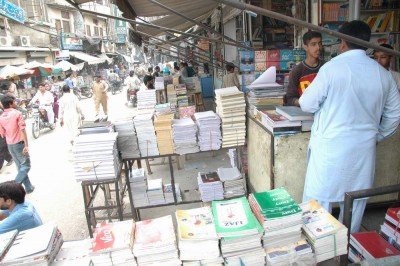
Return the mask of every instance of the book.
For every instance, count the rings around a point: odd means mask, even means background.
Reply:
[[[361,255],[362,253],[363,258],[367,260],[381,258],[391,256],[400,255],[400,251],[399,251],[392,246],[376,232],[360,232],[356,233],[352,233],[350,239],[350,245],[354,247]]]
[[[16,229],[2,234],[0,234],[0,259],[2,259],[10,247],[16,236],[18,233],[18,229],[17,231]]]
[[[186,210],[177,210],[175,214],[177,222],[178,228],[178,235],[180,240],[198,240],[217,239],[217,235],[214,222],[212,213],[210,207],[203,207],[199,208]]]
[[[110,223],[103,223],[97,224],[94,232],[94,236],[92,242],[92,252],[103,252],[114,251],[124,249],[132,249],[133,245],[134,233],[135,224],[133,220],[128,220],[126,221],[121,221]]]
[[[200,176],[203,182],[203,183],[207,183],[216,182],[220,181],[220,179],[217,172],[211,172],[207,173],[200,173]]]
[[[277,106],[276,108],[276,112],[284,116],[290,120],[291,121],[298,121],[309,120],[313,120],[313,114],[302,111],[301,108],[300,108],[296,106]]]

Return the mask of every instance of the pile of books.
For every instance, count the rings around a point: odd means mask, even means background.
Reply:
[[[400,208],[389,208],[385,216],[384,222],[381,226],[380,235],[384,238],[392,245],[399,250],[400,250],[400,240],[398,236],[399,236],[400,232],[399,223],[400,225]]]
[[[352,233],[350,237],[349,253],[348,257],[351,262],[356,263],[366,260],[372,260],[392,256],[400,256],[400,251],[395,248],[391,245],[381,236],[376,232],[358,232],[356,233]]]
[[[240,172],[237,167],[228,168],[224,168],[220,167],[217,171],[218,175],[220,179],[223,184],[224,190],[224,198],[230,198],[239,196],[243,196],[245,193],[245,182]]]
[[[164,90],[165,88],[164,81],[164,77],[155,77],[155,79],[154,86],[155,90]]]
[[[172,203],[174,202],[173,189],[172,184],[165,184],[164,187],[164,191],[165,203]],[[180,188],[179,183],[175,183],[175,195],[176,193],[177,202],[182,202],[182,197]]]
[[[221,249],[226,265],[265,265],[265,252],[261,244],[261,238],[263,229],[251,211],[249,204],[245,197],[241,197],[241,198],[212,202],[212,210],[214,217],[216,227],[216,231],[219,237],[221,237]]]
[[[137,110],[144,113],[152,113],[154,112],[154,108],[157,103],[156,96],[156,91],[154,90],[139,90],[137,93]]]
[[[282,246],[299,241],[301,239],[302,217],[302,210],[299,206],[285,189],[282,187],[270,191],[250,194],[248,198],[252,210],[258,220],[264,228],[263,244],[265,249]]]
[[[167,87],[167,95],[168,103],[170,103],[170,107],[172,112],[174,113],[176,112],[177,104],[177,97],[175,89],[175,85],[171,84],[168,84]]]
[[[140,152],[142,157],[155,156],[159,155],[159,151],[158,149],[154,126],[153,125],[153,114],[138,114],[133,119],[137,134]]]
[[[216,111],[219,116],[222,120],[222,148],[242,145],[245,143],[246,127],[245,123],[246,121],[245,112],[246,105],[244,97],[244,93],[240,91],[235,87],[232,87],[216,90],[215,89],[216,99],[216,103],[217,107]]]
[[[177,105],[180,107],[188,106],[188,98],[186,86],[185,84],[178,84],[180,85],[176,85],[175,87],[177,98]]]
[[[77,181],[100,180],[113,179],[118,176],[119,167],[118,150],[117,152],[116,142],[118,133],[101,133],[99,134],[90,134],[80,135],[76,138],[74,147],[72,151],[73,155],[74,176]]]
[[[61,247],[63,242],[63,238],[61,233],[55,224],[49,223],[34,228],[19,232],[12,231],[1,237],[1,239],[5,240],[5,247],[2,248],[4,257],[2,259],[0,263],[2,265],[49,265],[52,263]]]
[[[185,210],[177,210],[175,214],[177,222],[179,244],[180,258],[184,263],[187,261],[200,261],[202,266],[204,262],[220,264],[223,262],[219,249],[219,243],[211,210],[208,206],[200,208]]]
[[[301,123],[301,131],[310,131],[313,124],[314,117],[313,114],[302,111],[300,107],[294,106],[277,106],[276,109],[276,113],[281,115],[288,119],[290,122],[294,122]]]
[[[347,247],[348,243],[347,236],[348,229],[314,200],[310,201],[299,204],[303,211],[302,220],[303,218],[303,225],[302,229],[304,234],[314,250],[317,262],[325,261],[334,257],[347,254]]]
[[[302,128],[302,126],[301,121],[292,121],[288,120],[285,116],[279,114],[274,110],[258,110],[258,112],[261,118],[261,123],[272,133],[276,136],[283,135],[288,135],[295,134],[301,132]]]
[[[193,104],[192,106],[180,107],[179,108],[179,117],[180,119],[185,118],[193,118],[194,115],[196,111],[196,108]]]
[[[164,189],[163,184],[161,177],[160,179],[152,179],[154,180],[147,179],[147,195],[149,203],[149,205],[154,205],[165,204],[164,192],[163,187]]]
[[[297,265],[316,265],[315,258],[311,247],[306,240],[302,239],[302,240],[296,242],[282,247],[270,248],[266,250],[267,264],[268,265],[274,266],[289,265],[288,262],[296,262]]]
[[[173,224],[172,217],[169,215],[162,217],[148,220],[140,221],[136,223],[134,244],[133,249],[134,254],[137,259],[138,266],[151,264],[156,265],[174,265],[178,266],[182,263],[178,256],[178,251],[177,249],[175,232]]]
[[[135,207],[139,207],[148,206],[149,202],[147,194],[147,185],[146,174],[143,168],[139,168],[141,169],[132,169],[129,174],[129,179],[131,190],[132,195],[133,203]]]
[[[199,148],[197,144],[197,127],[191,118],[185,118],[183,119],[174,119],[172,123],[174,140],[175,149],[176,153],[180,154],[195,153],[199,151]]]
[[[118,132],[117,141],[117,146],[118,150],[121,154],[122,159],[129,158],[140,158],[140,152],[136,134],[134,124],[131,119],[124,121],[118,121],[114,122],[115,127],[115,131]]]
[[[194,116],[198,129],[199,134],[198,135],[198,143],[201,151],[216,150],[220,149],[222,141],[221,140],[221,133],[220,128],[221,120],[218,115],[217,115],[212,111],[207,111],[205,112],[198,112],[194,114]]]
[[[155,110],[156,116],[159,116],[167,114],[171,114],[172,112],[171,108],[171,104],[169,103],[166,103],[162,104],[158,104],[155,106]]]
[[[172,154],[175,152],[174,149],[172,126],[173,114],[164,114],[166,115],[157,116],[154,121],[154,127],[156,132],[158,148],[161,155]]]
[[[69,241],[64,241],[56,257],[51,265],[59,266],[76,265],[90,265],[91,260],[92,256],[91,253],[92,243],[92,239],[85,239],[81,240]],[[136,265],[136,261],[135,263],[131,265]]]
[[[197,178],[199,190],[201,194],[201,199],[203,202],[207,202],[215,200],[219,200],[224,199],[224,191],[222,183],[219,177],[217,172],[201,173],[200,171]]]
[[[104,121],[100,122],[95,122],[97,123],[91,122],[84,122],[84,123],[80,128],[79,126],[80,134],[80,135],[89,134],[109,133],[114,132],[114,126],[112,122],[108,121]]]

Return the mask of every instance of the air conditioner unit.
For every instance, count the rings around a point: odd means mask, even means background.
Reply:
[[[4,47],[5,46],[11,46],[11,39],[5,36],[0,36],[0,46]]]
[[[20,46],[27,47],[31,46],[30,39],[30,37],[28,36],[19,36],[19,42]]]

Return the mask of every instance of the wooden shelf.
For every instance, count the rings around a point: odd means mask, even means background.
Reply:
[[[396,8],[398,9],[360,9],[360,12],[370,13],[381,12],[396,11],[400,11],[400,8]]]

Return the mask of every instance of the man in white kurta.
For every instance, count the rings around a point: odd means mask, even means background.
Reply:
[[[342,40],[340,46],[341,54],[323,66],[314,80],[301,97],[299,101],[303,111],[315,113],[308,153],[308,163],[303,198],[303,202],[314,198],[325,208],[331,212],[333,202],[338,202],[341,210],[339,219],[343,218],[343,204],[345,192],[371,188],[374,180],[376,144],[385,138],[391,136],[399,125],[400,115],[400,97],[395,82],[388,71],[366,55],[364,48]],[[343,25],[339,32],[367,41],[370,37],[370,29],[366,23],[359,21],[353,21]],[[354,201],[351,233],[359,230],[367,199]]]
[[[52,93],[46,90],[46,88],[44,84],[39,84],[39,89],[35,95],[30,102],[30,104],[33,103],[39,102],[40,108],[44,108],[45,109],[47,113],[48,121],[51,125],[55,123],[53,107],[54,102],[54,98]]]
[[[80,102],[74,94],[70,92],[70,89],[68,85],[64,85],[62,89],[63,91],[63,95],[59,101],[59,109],[60,125],[65,127],[67,131],[70,142],[72,145],[74,142],[74,140],[79,133],[79,128],[84,117],[80,104]]]

